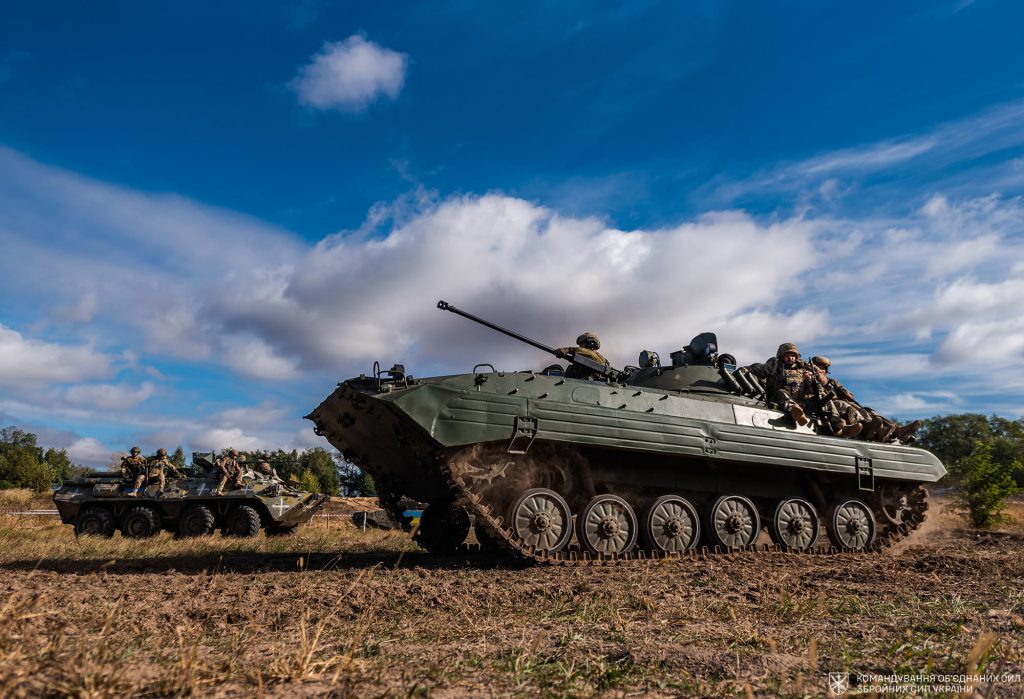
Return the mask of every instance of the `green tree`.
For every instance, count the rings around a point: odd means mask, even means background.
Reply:
[[[314,475],[321,489],[317,491],[331,495],[339,495],[339,480],[336,462],[332,456],[325,448],[315,447],[303,452],[299,460],[302,471],[307,471]]]
[[[1024,431],[1024,419],[1012,420],[994,415],[988,417],[979,414],[966,413],[931,418],[925,421],[917,441],[918,445],[934,453],[949,467],[967,458],[974,452],[976,443],[981,441],[990,447],[991,457],[996,463],[1008,467],[1015,463],[1012,472],[1017,485],[1024,487]]]
[[[314,493],[324,492],[321,485],[316,476],[309,470],[302,471],[297,480],[303,490]]]
[[[966,515],[973,526],[987,528],[1002,521],[1006,499],[1018,490],[1012,475],[1021,469],[1020,462],[1002,463],[993,458],[992,446],[985,442],[977,441],[973,450],[969,455],[953,463],[950,468],[950,475],[957,486],[955,508]]]
[[[340,494],[346,497],[363,497],[376,495],[375,483],[370,475],[362,471],[355,465],[347,461],[341,461],[337,467]]]
[[[52,475],[51,483],[62,483],[72,477],[74,467],[65,449],[58,450],[52,447],[47,449],[42,460]]]
[[[183,469],[186,465],[186,459],[183,450],[182,446],[179,445],[175,450],[170,458],[171,462],[181,469]]]

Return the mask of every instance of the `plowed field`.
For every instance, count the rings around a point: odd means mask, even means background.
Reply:
[[[422,552],[402,534],[359,530],[343,519],[320,520],[291,539],[178,541],[165,534],[149,541],[77,539],[52,517],[0,515],[0,696],[326,696],[606,695],[613,696],[828,696],[829,672],[1024,675],[1024,516],[1024,506],[1017,505],[1017,522],[998,535],[964,530],[959,520],[933,506],[927,527],[894,552],[826,557],[762,553],[627,566],[530,567],[483,557],[435,557]],[[974,689],[986,696],[1024,696],[1024,681],[978,681]]]

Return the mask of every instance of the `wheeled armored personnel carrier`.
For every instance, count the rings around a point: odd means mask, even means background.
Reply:
[[[439,306],[570,361],[568,368],[556,364],[541,371],[504,372],[482,364],[465,374],[414,379],[399,365],[345,381],[307,417],[344,456],[374,476],[384,506],[397,518],[398,497],[407,496],[427,503],[416,537],[427,550],[454,551],[467,537],[473,517],[479,542],[538,560],[677,555],[699,546],[738,549],[754,547],[763,528],[777,546],[790,551],[817,550],[823,532],[836,550],[873,551],[906,536],[924,521],[928,498],[924,485],[941,479],[946,469],[932,453],[906,444],[859,441],[831,436],[823,419],[801,427],[765,399],[763,386],[735,367],[735,358],[718,354],[715,335],[702,332],[665,367],[654,352],[641,352],[640,365],[621,372],[587,358],[555,350],[439,301]]]
[[[314,515],[329,499],[327,495],[304,492],[283,481],[250,472],[243,473],[240,487],[226,489],[222,495],[213,495],[220,476],[213,471],[213,454],[193,454],[193,465],[188,478],[169,478],[162,494],[156,484],[147,486],[138,496],[130,496],[119,473],[101,472],[67,481],[54,493],[54,501],[63,523],[73,524],[77,535],[112,536],[119,529],[124,537],[137,538],[152,537],[164,529],[183,537],[193,537],[211,534],[218,529],[225,535],[244,537],[256,536],[262,528],[268,536],[292,534],[300,524],[308,523]]]

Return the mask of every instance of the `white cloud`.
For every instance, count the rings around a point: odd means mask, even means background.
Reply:
[[[381,46],[359,35],[353,35],[341,42],[326,43],[320,52],[312,57],[311,63],[301,68],[291,85],[302,104],[318,109],[331,109],[348,112],[360,112],[375,100],[385,96],[394,100],[403,88],[408,62],[406,55]]]
[[[0,324],[0,386],[23,386],[42,383],[71,382],[107,376],[112,371],[111,358],[86,345],[68,345],[27,338],[20,333]]]
[[[238,336],[227,338],[224,343],[224,362],[241,374],[259,379],[274,380],[295,379],[299,374],[298,368],[293,360],[277,355],[273,349],[259,338],[253,337]]]
[[[138,386],[132,386],[124,383],[114,384],[82,384],[68,387],[64,394],[66,400],[72,404],[111,410],[123,410],[133,408],[153,395],[156,387],[150,382],[145,382]]]
[[[107,465],[115,451],[100,443],[97,439],[90,437],[84,437],[76,440],[67,447],[68,455],[73,463],[95,466]]]

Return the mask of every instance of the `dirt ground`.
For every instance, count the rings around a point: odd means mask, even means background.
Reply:
[[[1024,647],[1024,503],[1013,509],[1016,521],[997,534],[974,533],[934,505],[925,529],[894,552],[823,557],[753,552],[677,562],[561,568],[519,565],[483,557],[435,557],[422,552],[401,533],[359,530],[342,517],[320,519],[293,538],[278,539],[178,541],[165,534],[152,541],[77,539],[53,517],[0,514],[0,696],[439,696],[829,696],[829,672],[862,674],[979,673],[997,676],[969,688],[980,696],[1024,697]],[[931,690],[903,691],[905,696],[949,696],[929,679]]]

